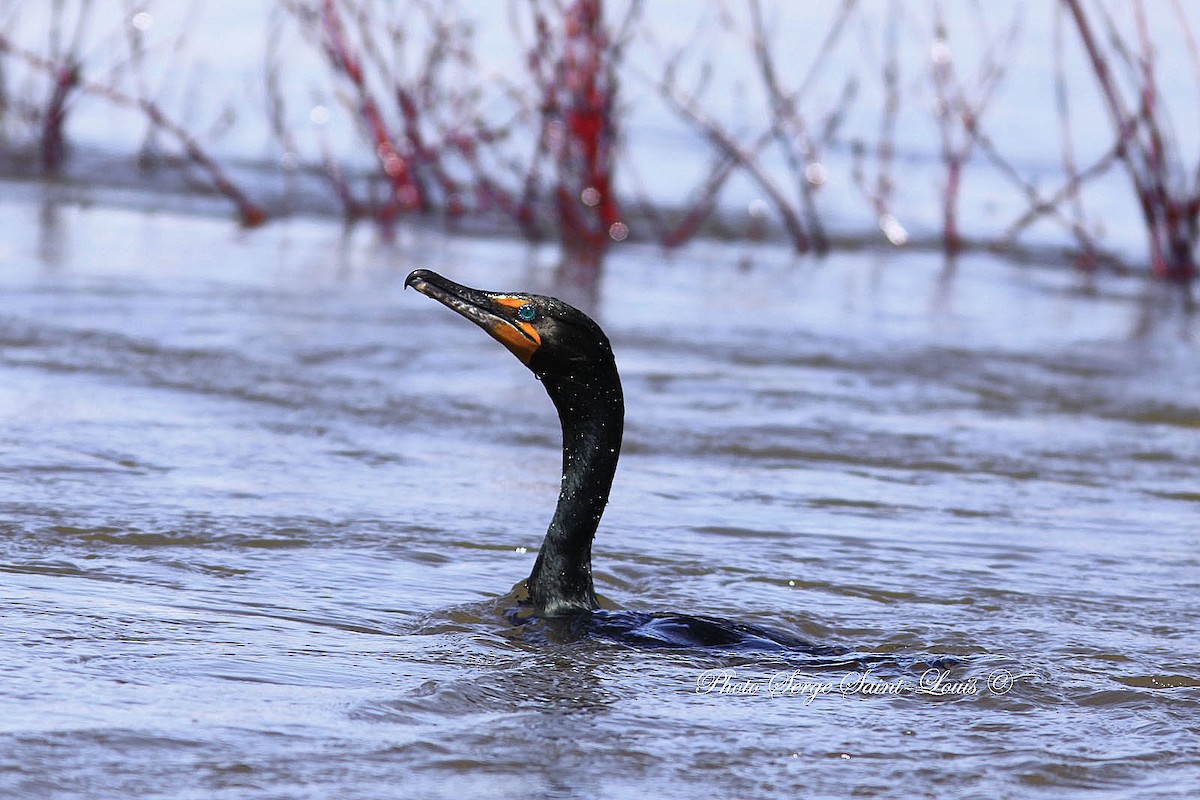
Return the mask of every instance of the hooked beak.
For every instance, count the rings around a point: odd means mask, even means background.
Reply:
[[[482,328],[519,358],[527,366],[541,343],[541,336],[533,325],[516,318],[515,311],[528,301],[517,295],[488,292],[464,286],[427,269],[418,269],[409,274],[404,284],[436,300]]]

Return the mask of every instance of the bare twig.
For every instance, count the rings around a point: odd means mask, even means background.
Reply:
[[[958,223],[958,207],[963,173],[978,140],[976,134],[983,114],[1005,74],[1004,66],[1017,39],[1020,18],[1015,16],[1001,44],[1004,53],[997,53],[991,43],[980,56],[974,79],[969,86],[965,85],[955,69],[949,34],[939,0],[932,0],[934,36],[931,48],[932,78],[936,97],[941,153],[946,172],[943,194],[943,233],[946,252],[952,256],[962,248],[962,238]]]
[[[906,244],[909,238],[907,231],[892,210],[892,198],[895,187],[893,176],[895,153],[896,125],[901,103],[901,77],[898,50],[898,35],[900,7],[896,2],[890,2],[884,33],[884,50],[880,66],[885,98],[880,117],[878,141],[875,151],[877,164],[874,185],[869,185],[864,168],[866,148],[862,141],[855,142],[852,149],[853,160],[852,179],[874,213],[878,226],[890,243],[898,246]]]
[[[1147,30],[1144,6],[1140,1],[1134,4],[1136,30],[1141,52],[1136,58],[1135,84],[1139,95],[1136,114],[1130,110],[1112,75],[1108,54],[1103,51],[1092,27],[1091,21],[1080,0],[1062,0],[1072,17],[1098,84],[1116,136],[1126,145],[1120,148],[1120,159],[1133,186],[1147,231],[1153,271],[1159,277],[1186,283],[1196,276],[1195,250],[1200,212],[1200,193],[1195,189],[1172,192],[1169,178],[1178,168],[1177,152],[1164,133],[1153,51]],[[1117,54],[1127,58],[1129,48],[1110,22],[1110,45]]]
[[[0,33],[0,50],[18,57],[33,69],[54,77],[57,84],[69,79],[72,89],[85,94],[101,98],[115,106],[136,110],[175,139],[183,148],[187,160],[201,168],[207,175],[216,191],[234,203],[243,224],[250,226],[262,224],[266,218],[265,212],[256,204],[234,183],[216,160],[208,154],[196,137],[166,114],[158,104],[148,99],[128,94],[111,85],[84,79],[76,69],[75,74],[64,79],[62,70],[70,68],[16,46],[4,35]]]

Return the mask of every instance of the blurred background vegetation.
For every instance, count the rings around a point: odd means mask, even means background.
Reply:
[[[1083,270],[1139,271],[1187,288],[1195,278],[1200,195],[1200,156],[1190,132],[1199,124],[1200,68],[1192,10],[1178,0],[1160,2],[944,3],[937,0],[853,0],[804,6],[760,0],[644,3],[640,0],[517,0],[489,4],[399,0],[277,0],[273,2],[65,0],[34,4],[12,0],[0,4],[0,172],[10,181],[53,182],[91,200],[134,195],[196,207],[230,206],[242,224],[256,226],[287,215],[322,214],[372,222],[386,235],[410,221],[558,240],[565,260],[584,278],[600,273],[605,252],[627,240],[656,242],[668,250],[699,236],[787,242],[797,253],[819,256],[839,248],[926,248],[954,255],[986,247],[1020,259],[1067,262]]]

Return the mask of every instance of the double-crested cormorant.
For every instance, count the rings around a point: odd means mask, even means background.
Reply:
[[[843,650],[814,646],[789,634],[706,616],[599,610],[591,572],[591,544],[608,499],[622,443],[624,408],[622,388],[609,340],[600,327],[583,312],[555,298],[525,293],[496,293],[465,287],[429,270],[419,269],[407,276],[406,285],[438,301],[481,327],[520,359],[543,384],[557,410],[562,425],[563,475],[556,509],[528,580],[525,614],[513,616],[568,620],[571,629],[592,635],[652,646],[710,646],[761,649],[799,649],[811,654],[833,655]]]

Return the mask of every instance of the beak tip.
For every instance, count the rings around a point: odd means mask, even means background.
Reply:
[[[404,283],[405,288],[411,287],[421,292],[424,286],[428,283],[427,276],[431,274],[427,269],[418,269],[411,272],[407,277]]]

